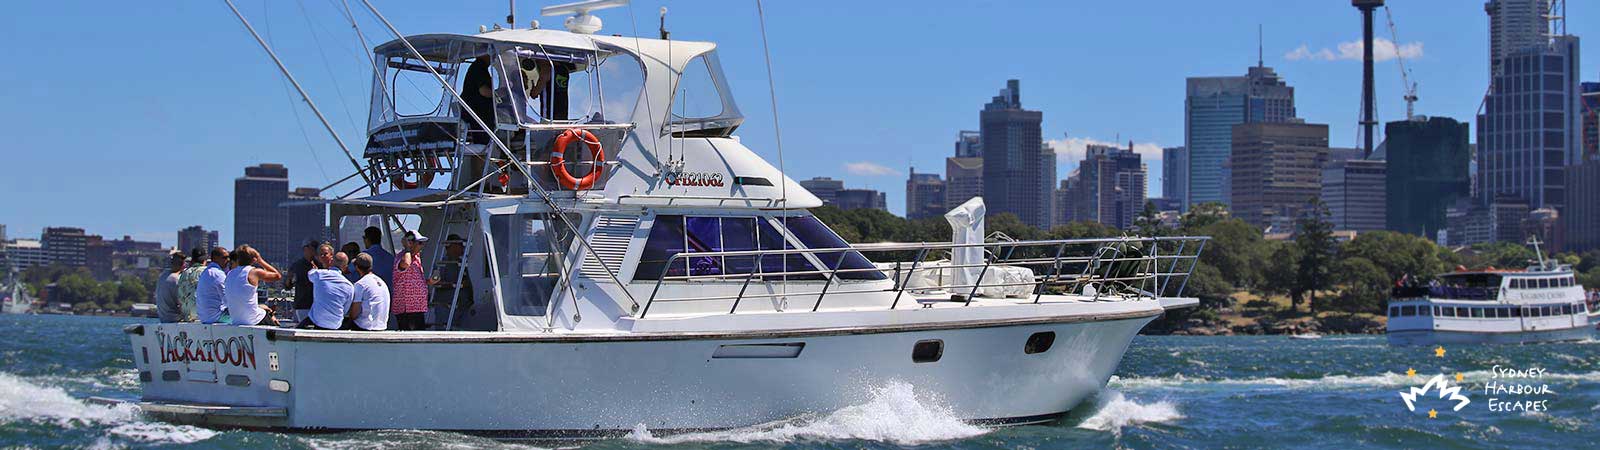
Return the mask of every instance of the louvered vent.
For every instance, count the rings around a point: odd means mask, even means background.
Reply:
[[[612,274],[621,275],[621,267],[639,220],[636,216],[612,215],[603,215],[598,218],[588,243],[594,251],[584,253],[583,265],[580,270],[582,275],[592,280],[610,282],[610,278],[601,264],[610,269]]]

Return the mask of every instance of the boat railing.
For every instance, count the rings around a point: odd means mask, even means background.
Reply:
[[[1107,299],[1178,297],[1182,292],[1209,237],[1124,237],[978,243],[915,243],[865,244],[842,248],[725,251],[678,253],[669,258],[655,276],[655,283],[639,317],[645,319],[654,303],[733,301],[728,313],[737,313],[742,300],[768,298],[817,297],[810,311],[819,311],[827,295],[892,291],[895,295],[888,308],[894,310],[910,290],[913,295],[949,294],[951,299],[969,306],[976,297],[992,296],[992,291],[1010,289],[1013,297],[1019,286],[1038,303],[1048,294],[1080,294],[1092,301]],[[737,293],[662,297],[662,286],[689,282],[738,282],[740,287]],[[741,258],[749,267],[747,272],[727,273],[719,267],[690,268],[690,259]],[[801,270],[767,271],[765,261],[786,259],[791,255],[814,255],[823,265],[806,264]],[[875,264],[871,267],[845,267],[844,261],[854,255],[879,255],[899,262]],[[963,249],[981,249],[983,261],[956,263],[943,258]],[[750,293],[750,285],[758,283],[781,283],[786,287],[778,292]],[[1033,276],[1020,280],[1002,275],[1003,267],[1029,268]],[[891,284],[887,287],[871,279],[861,280],[851,274],[881,273]],[[913,283],[918,275],[932,275],[933,282]],[[967,271],[969,277],[943,276],[954,271]],[[976,278],[971,277],[970,269],[977,269]]]
[[[1425,297],[1434,299],[1467,300],[1485,301],[1498,299],[1501,290],[1497,287],[1430,286],[1398,286],[1391,289],[1391,297],[1396,299]]]

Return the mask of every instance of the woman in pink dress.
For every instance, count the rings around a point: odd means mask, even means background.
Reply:
[[[407,232],[403,241],[404,250],[396,255],[393,275],[391,307],[399,330],[424,330],[427,326],[425,318],[428,302],[428,287],[420,256],[423,244],[427,242],[428,238],[413,230]]]

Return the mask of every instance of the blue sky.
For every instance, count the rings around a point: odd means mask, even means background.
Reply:
[[[1264,61],[1297,88],[1298,114],[1310,122],[1330,124],[1334,146],[1355,145],[1360,61],[1341,58],[1340,45],[1360,40],[1359,15],[1345,0],[1196,2],[1187,0],[994,2],[978,6],[952,1],[801,2],[776,0],[765,3],[788,171],[796,180],[821,175],[888,192],[892,212],[902,212],[906,168],[940,173],[958,130],[976,128],[978,110],[1010,78],[1022,79],[1024,106],[1044,111],[1044,135],[1062,142],[1060,175],[1069,174],[1083,142],[1135,141],[1142,150],[1182,144],[1184,77],[1241,74],[1257,60],[1257,25],[1265,29]],[[174,243],[176,229],[194,224],[222,230],[224,242],[232,242],[232,181],[246,165],[275,161],[289,166],[293,186],[321,186],[348,173],[349,164],[221,1],[127,2],[62,1],[16,2],[0,20],[0,55],[10,62],[0,73],[0,124],[7,138],[0,145],[0,220],[13,236],[31,237],[45,226],[82,226],[92,233]],[[362,143],[369,78],[359,45],[334,0],[242,0],[240,8],[266,34],[351,145]],[[1475,112],[1486,84],[1487,20],[1480,1],[1403,0],[1391,2],[1401,52],[1420,87],[1419,113],[1467,119]],[[674,39],[715,41],[746,122],[739,133],[747,145],[772,160],[777,158],[754,1],[665,2]],[[505,16],[505,1],[440,2],[375,0],[376,5],[405,33],[444,32],[470,33]],[[1571,2],[1569,32],[1583,37],[1584,78],[1600,80],[1600,12],[1589,2]],[[1401,82],[1393,59],[1376,67],[1381,120],[1403,116]],[[653,35],[660,1],[636,1],[632,9],[640,34]],[[599,12],[608,33],[635,34],[627,9]],[[519,21],[538,18],[550,28],[561,18],[536,17],[538,3],[519,1]],[[387,40],[386,32],[353,4],[370,39]],[[1147,153],[1152,195],[1159,194],[1159,152]],[[1378,37],[1390,39],[1380,13]]]

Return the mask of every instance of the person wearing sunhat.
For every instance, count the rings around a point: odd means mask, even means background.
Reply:
[[[422,266],[420,255],[424,244],[428,241],[428,237],[422,235],[415,230],[406,231],[403,241],[403,250],[396,255],[393,269],[392,300],[391,310],[396,320],[398,329],[402,331],[413,330],[422,330],[426,328],[426,313],[428,305],[428,279]]]

